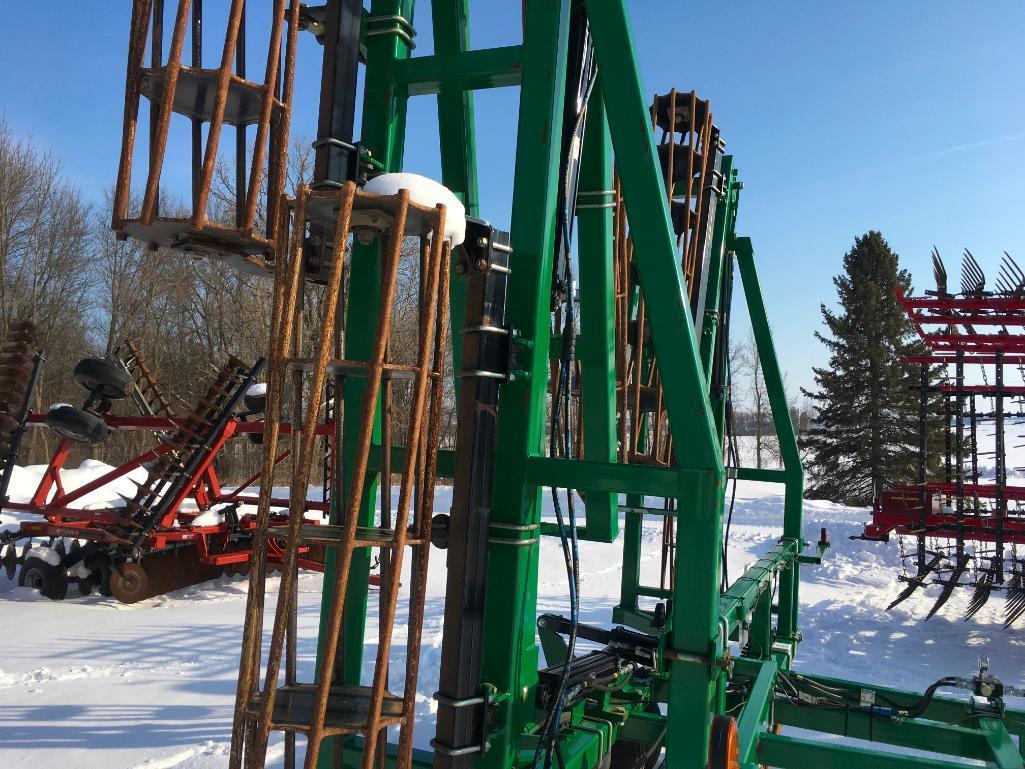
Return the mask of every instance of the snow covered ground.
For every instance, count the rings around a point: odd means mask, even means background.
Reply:
[[[211,769],[224,766],[228,746],[247,582],[238,577],[221,579],[129,606],[94,595],[55,603],[0,579],[0,767],[42,769]],[[833,546],[823,566],[803,568],[800,617],[804,637],[797,663],[801,670],[920,690],[943,675],[971,675],[980,655],[991,657],[993,672],[1012,685],[1025,686],[1025,627],[1001,628],[1002,599],[994,597],[972,621],[961,621],[969,593],[961,590],[930,622],[921,622],[939,588],[923,590],[888,614],[884,609],[899,589],[895,576],[900,565],[897,543],[877,544],[847,539],[859,532],[868,512],[824,502],[807,502],[805,539],[817,541],[819,527],[828,526]],[[735,577],[772,545],[779,534],[783,500],[781,487],[745,481],[738,486],[729,550],[730,574]],[[437,689],[445,566],[445,552],[432,550],[418,702],[417,747],[426,747],[433,733],[431,693]],[[607,624],[618,596],[621,564],[620,545],[582,544],[582,621]],[[567,611],[566,580],[558,539],[546,538],[542,542],[539,611]],[[312,671],[321,576],[304,573],[300,581],[300,675],[308,678]],[[654,520],[644,532],[651,547],[643,569],[649,581],[656,581],[660,528]],[[15,498],[29,495],[40,468],[19,469],[13,489]],[[64,477],[70,488],[102,472],[103,465],[91,463]],[[374,657],[377,628],[372,618],[367,633],[366,656]],[[440,489],[435,509],[446,512],[450,502],[447,489]],[[0,524],[12,524],[17,516],[3,514]],[[273,577],[267,592],[273,597],[278,585]],[[405,637],[397,629],[395,642],[401,644]],[[270,756],[281,756],[280,742]]]

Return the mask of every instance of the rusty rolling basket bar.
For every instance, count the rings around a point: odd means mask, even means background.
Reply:
[[[354,468],[341,524],[315,527],[303,524],[306,501],[298,496],[291,499],[287,526],[270,526],[270,485],[261,486],[229,767],[262,766],[271,730],[286,732],[286,765],[294,765],[295,734],[307,735],[306,767],[314,767],[323,738],[343,734],[362,734],[365,739],[362,767],[372,767],[388,726],[400,725],[399,768],[409,764],[437,457],[441,420],[451,254],[451,243],[445,237],[446,206],[427,207],[410,201],[407,189],[390,196],[362,192],[350,181],[339,190],[317,191],[301,186],[294,201],[282,197],[280,241],[282,258],[277,261],[269,361],[264,466],[271,466],[277,453],[278,431],[274,429],[281,415],[290,372],[293,424],[304,425],[293,446],[291,488],[307,488],[315,456],[316,427],[329,377],[338,395],[347,377],[366,377],[367,386],[362,399]],[[372,685],[332,680],[343,615],[347,578],[356,548],[381,549],[380,637]],[[382,250],[382,299],[369,360],[342,359],[345,257],[350,231],[362,240],[378,234],[387,241]],[[331,599],[327,607],[322,661],[313,683],[299,683],[296,668],[297,564],[301,547],[335,547],[337,565]],[[358,520],[372,450],[376,405],[381,398],[381,446],[389,447],[393,428],[392,385],[404,379],[411,388],[403,465],[394,470],[400,477],[398,498],[394,506],[390,487],[391,463],[387,449],[381,455],[381,514],[377,525],[365,526]],[[419,332],[412,364],[391,362],[392,314],[405,237],[420,236]],[[404,683],[400,695],[387,691],[392,635],[405,548],[413,550]],[[266,546],[268,539],[285,540],[282,572],[262,691],[260,684]],[[308,272],[303,249],[306,224],[331,220],[334,233],[329,271]],[[324,283],[320,324],[311,336],[301,332],[305,289],[311,283]],[[301,339],[315,339],[314,356],[302,357]],[[333,485],[341,483],[340,469],[335,467]],[[284,660],[284,686],[279,680]],[[373,233],[364,228],[372,220]]]
[[[299,3],[292,3],[286,14],[286,0],[274,0],[263,83],[246,78],[245,24],[246,0],[231,1],[219,66],[205,69],[202,64],[203,0],[178,0],[167,58],[163,58],[164,0],[133,0],[121,153],[114,199],[112,227],[122,239],[130,237],[145,241],[151,248],[170,247],[200,255],[226,259],[243,268],[262,271],[273,256],[277,225],[277,206],[269,204],[264,234],[257,234],[257,209],[266,169],[267,201],[277,201],[284,189],[287,142],[294,82]],[[184,216],[161,211],[160,183],[173,113],[191,121],[192,163],[191,210]],[[227,221],[228,213],[216,212],[211,218],[207,210],[217,162],[223,125],[235,125],[235,220]],[[149,146],[144,188],[136,215],[132,189],[132,169],[141,98],[149,101]],[[182,64],[187,32],[191,25],[191,65]],[[251,156],[246,143],[248,126],[257,126]],[[209,124],[205,142],[202,135],[202,123]],[[145,66],[147,46],[150,52],[150,67]],[[288,32],[283,34],[287,15]]]

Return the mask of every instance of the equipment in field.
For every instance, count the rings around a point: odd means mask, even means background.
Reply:
[[[812,554],[802,532],[803,473],[749,239],[735,234],[740,183],[705,100],[678,90],[649,102],[641,85],[625,0],[512,3],[522,14],[523,43],[488,49],[469,48],[468,0],[432,0],[433,54],[415,56],[414,0],[330,0],[320,8],[276,1],[272,9],[323,44],[316,162],[311,183],[282,196],[267,186],[277,236],[259,252],[274,265],[263,468],[275,462],[276,430],[289,398],[301,436],[293,456],[291,514],[286,528],[270,520],[270,483],[261,486],[229,769],[261,769],[273,731],[284,732],[284,766],[515,769],[651,768],[690,769],[778,766],[939,767],[942,760],[889,752],[857,742],[816,738],[823,733],[980,759],[988,767],[1022,766],[1011,735],[1022,736],[1024,713],[1006,708],[1002,697],[1013,692],[985,670],[971,678],[944,677],[921,695],[796,671],[800,568],[818,562],[830,544],[824,532]],[[729,320],[735,273],[739,270],[784,461],[780,471],[730,467]],[[519,87],[509,228],[480,220],[473,90]],[[761,560],[731,581],[723,569],[730,478],[783,483],[782,537]],[[444,621],[432,751],[412,749],[428,543],[448,549]],[[617,543],[623,547],[622,594],[601,628],[580,622],[580,539]],[[402,173],[409,98],[437,96],[442,185]],[[318,638],[301,638],[294,568],[302,548],[315,542],[327,553]],[[321,414],[333,418],[327,526],[311,531],[301,520]],[[537,597],[540,569],[541,538],[556,537],[564,555],[568,616],[539,613]],[[269,647],[263,645],[265,551],[278,536],[284,540],[282,578]],[[394,301],[395,270],[411,261],[418,266],[414,318],[401,323]],[[375,549],[382,564],[375,659],[366,665],[369,575]],[[642,580],[645,518],[662,522],[660,584]],[[452,479],[452,510],[432,511],[435,480]],[[437,419],[442,407],[454,417],[455,449],[440,446]],[[391,646],[399,606],[406,608],[405,656]],[[405,325],[416,330],[412,356],[390,338]],[[316,668],[301,676],[297,649],[317,648]],[[353,139],[359,67],[362,72],[362,136]],[[972,689],[972,701],[935,696],[942,686]],[[400,259],[402,236],[420,237],[421,246]],[[550,489],[555,520],[542,520],[542,499]],[[148,164],[157,173],[170,156],[158,147]],[[464,235],[449,229],[459,207],[466,212]],[[134,1],[136,18],[152,10],[147,0]],[[225,39],[236,38],[234,0]],[[443,365],[446,346],[452,348],[452,380]],[[580,655],[578,639],[601,647]],[[411,570],[398,579],[408,550]]]
[[[56,600],[64,598],[71,583],[85,595],[95,590],[130,604],[230,572],[248,571],[254,523],[252,514],[239,514],[239,506],[257,501],[244,491],[260,480],[259,473],[231,492],[223,490],[213,466],[217,453],[236,435],[262,435],[261,412],[239,406],[263,366],[262,360],[251,366],[231,357],[213,376],[191,412],[176,414],[133,341],[122,344],[111,359],[86,358],[76,366],[75,377],[90,394],[82,408],[60,403],[44,415],[25,412],[21,426],[44,425],[62,437],[29,501],[4,503],[6,509],[39,517],[21,522],[16,530],[4,532],[0,556],[8,575]],[[75,444],[102,443],[111,431],[152,431],[155,445],[101,476],[74,489],[64,489],[60,474]],[[90,494],[121,487],[126,479],[137,487],[131,497],[115,491],[123,503],[104,509],[81,501]],[[119,416],[110,413],[111,401],[132,398],[141,415]],[[324,564],[308,549],[303,549],[303,567],[321,570]],[[281,559],[281,545],[274,541],[270,558],[275,563]],[[144,467],[146,480],[136,481],[130,475]],[[331,426],[322,423],[317,432],[328,436]],[[274,499],[275,507],[288,506],[288,499]],[[223,513],[212,520],[203,514],[211,510]],[[287,514],[275,513],[275,522],[287,521]]]
[[[921,297],[907,297],[898,288],[898,299],[930,352],[906,358],[920,373],[918,484],[881,492],[874,503],[872,522],[865,527],[864,538],[886,541],[892,533],[901,538],[905,586],[889,608],[897,605],[921,589],[933,584],[942,586],[926,618],[933,616],[961,586],[973,589],[965,616],[974,616],[995,593],[1004,595],[1004,626],[1009,627],[1025,613],[1025,587],[1021,581],[1025,558],[1017,549],[1025,544],[1025,487],[1008,481],[1008,475],[1024,468],[1007,468],[1007,451],[1015,436],[1007,434],[1020,425],[1025,384],[1008,384],[1009,369],[1025,374],[1025,275],[1005,251],[995,290],[987,290],[984,272],[973,255],[965,249],[960,293],[948,292],[946,270],[938,250],[932,251],[937,289]],[[944,444],[938,478],[929,466],[928,430],[938,421],[943,426]],[[944,378],[937,388],[929,385],[930,368],[944,366]],[[913,538],[915,550],[903,551],[903,537]],[[993,447],[980,450],[980,432],[985,434],[984,443]],[[981,383],[967,382],[975,370]]]

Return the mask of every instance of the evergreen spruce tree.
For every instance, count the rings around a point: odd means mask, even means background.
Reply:
[[[844,257],[844,272],[834,278],[840,305],[839,313],[820,306],[828,334],[815,333],[831,353],[828,367],[814,369],[817,392],[803,391],[811,399],[817,413],[802,443],[809,460],[808,496],[854,505],[869,505],[878,492],[899,484],[917,482],[918,452],[919,369],[901,362],[902,356],[926,351],[894,294],[897,285],[910,294],[910,276],[879,232],[871,231],[856,239],[853,247]]]

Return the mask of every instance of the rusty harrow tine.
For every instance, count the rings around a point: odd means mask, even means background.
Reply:
[[[329,694],[330,678],[329,671],[333,669],[344,606],[344,587],[351,565],[359,504],[362,497],[372,438],[372,427],[383,373],[391,320],[389,309],[393,303],[402,242],[409,202],[408,191],[400,190],[398,197],[398,208],[392,226],[392,233],[388,243],[378,321],[367,386],[362,403],[358,443],[349,498],[349,508],[346,513],[346,531],[343,537],[344,543],[336,557],[336,576],[332,603],[324,640],[324,657],[314,699],[314,717],[308,735],[306,762],[307,769],[315,767],[324,731],[324,717]],[[342,238],[336,234],[335,242],[337,250]],[[365,747],[364,766],[368,766],[366,756],[369,751]],[[366,741],[367,746],[373,745],[373,737]]]
[[[246,0],[232,0],[225,39],[225,43],[220,64],[213,108],[207,133],[207,140],[196,203],[192,218],[192,228],[201,229],[206,223],[206,206],[208,201],[217,155],[221,130],[223,125],[229,87],[232,77],[232,61],[237,43],[242,13]],[[181,0],[185,4],[189,0]]]
[[[436,216],[432,241],[427,306],[421,326],[418,355],[418,370],[415,381],[414,403],[407,436],[407,455],[401,481],[394,533],[394,548],[392,556],[392,573],[386,588],[387,597],[381,601],[385,608],[382,637],[378,648],[377,661],[371,695],[362,767],[366,769],[373,767],[384,692],[387,683],[387,675],[399,583],[408,529],[407,521],[415,466],[422,433],[421,429],[430,381],[428,375],[435,330],[439,277],[444,239],[445,209],[439,206]],[[314,764],[308,764],[307,769],[313,769]]]
[[[112,228],[120,230],[127,215],[133,153],[141,92],[142,70],[145,58],[146,44],[149,29],[150,7],[153,0],[134,0],[133,4],[127,65],[126,82],[122,135],[122,143],[112,211]]]
[[[262,766],[272,724],[272,717],[282,653],[282,646],[288,615],[292,610],[289,587],[298,551],[299,539],[305,506],[305,490],[309,483],[310,464],[316,438],[315,432],[318,410],[313,404],[307,412],[299,442],[298,472],[293,476],[291,488],[302,490],[290,496],[288,531],[288,544],[282,557],[282,584],[276,609],[267,664],[264,692],[257,722],[254,749],[250,757],[252,766]],[[354,183],[348,182],[340,193],[341,202],[335,232],[335,252],[324,298],[324,326],[318,343],[317,356],[310,387],[313,393],[322,392],[334,334],[334,322],[344,271],[344,248],[356,191]],[[314,712],[321,712],[319,729],[323,732],[323,711],[326,706],[333,661],[332,649],[325,648],[325,657],[320,674],[323,706],[318,702]],[[314,730],[312,726],[308,736],[307,761],[309,766],[311,750],[315,754],[321,738],[314,739]],[[367,392],[373,391],[373,402],[369,405],[371,423],[377,392],[372,383]],[[356,514],[346,524],[355,534]],[[344,594],[344,581],[339,585],[337,578],[335,588]],[[367,465],[364,457],[363,468],[356,474],[360,479]],[[404,215],[401,223],[396,219],[395,227],[404,226]],[[346,562],[344,570],[347,577],[348,566]],[[301,262],[294,269],[302,270]],[[327,654],[332,656],[330,663],[326,659]],[[365,453],[369,456],[369,444]]]
[[[141,220],[146,224],[151,223],[156,213],[160,178],[170,121],[181,64],[190,0],[180,0],[176,16],[165,74],[163,97],[159,109],[153,137],[149,171],[142,205]]]
[[[302,247],[308,186],[300,184],[295,205],[295,222],[291,236],[294,249],[289,249],[289,229],[279,221],[277,252],[280,258],[276,259],[268,365],[263,467],[254,532],[248,595],[246,609],[228,769],[241,769],[243,757],[243,741],[249,719],[246,709],[255,692],[262,643],[262,619],[264,608],[267,544],[266,538],[273,487],[273,474],[279,439],[284,383],[283,347],[276,340],[289,338],[292,332],[293,310],[301,281]],[[287,222],[289,199],[282,194],[278,207]],[[292,263],[288,259],[288,253],[295,251]]]
[[[248,193],[246,192],[244,217],[240,223],[244,233],[251,234],[255,219],[257,202],[262,177],[264,156],[267,150],[267,137],[275,99],[275,90],[279,69],[279,61],[281,53],[281,44],[282,28],[286,11],[285,0],[275,0],[274,9],[274,19],[268,51],[266,74],[264,80],[261,111],[257,127],[254,156],[249,179]],[[290,30],[289,38],[294,33]]]
[[[406,657],[407,666],[403,692],[403,710],[404,720],[400,728],[397,769],[409,769],[412,749],[414,705],[418,672],[426,590],[426,577],[428,569],[438,446],[440,442],[441,416],[444,390],[441,378],[432,380],[432,401],[426,448],[425,455],[424,487],[420,494],[418,533],[424,544],[417,546],[418,559],[414,563],[414,573],[420,577],[413,577],[410,598],[409,643]],[[444,241],[440,273],[439,316],[437,322],[433,370],[443,371],[445,363],[449,305],[451,245]]]

